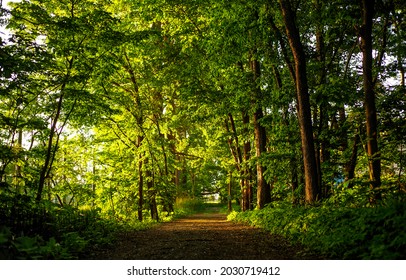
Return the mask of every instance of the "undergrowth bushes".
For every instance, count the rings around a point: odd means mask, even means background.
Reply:
[[[0,259],[83,259],[92,258],[92,252],[111,246],[119,233],[125,231],[148,229],[158,222],[149,218],[140,223],[137,219],[114,219],[114,217],[104,217],[98,209],[80,209],[68,206],[62,207],[46,201],[38,203],[30,196],[15,194],[9,195],[2,193],[0,197]],[[167,221],[175,218],[203,211],[206,206],[201,199],[179,198],[175,205],[175,212],[162,220]]]
[[[100,214],[98,210],[81,210],[71,207],[61,207],[48,202],[42,203],[38,203],[28,196],[20,195],[9,196],[2,194],[0,197],[0,259],[67,259],[86,258],[92,251],[111,243],[115,236],[116,231],[123,229],[124,225],[116,221],[104,219]]]
[[[385,205],[374,207],[355,208],[345,207],[337,207],[329,205],[322,205],[318,207],[294,207],[287,203],[274,203],[261,210],[242,212],[232,212],[227,219],[238,222],[242,222],[265,229],[273,233],[282,235],[293,241],[298,242],[330,259],[406,259],[406,203],[402,201],[394,201]]]

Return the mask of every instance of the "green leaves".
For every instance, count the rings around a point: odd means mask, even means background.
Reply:
[[[329,259],[403,259],[406,242],[406,235],[404,234],[405,216],[404,202],[398,201],[386,206],[381,206],[374,208],[361,208],[337,207],[326,204],[319,207],[295,207],[281,203],[275,203],[264,209],[247,212],[229,214],[228,219],[239,222],[245,222],[257,227],[263,228],[275,234],[280,234],[304,245],[309,249],[318,253]]]
[[[273,200],[302,202],[303,192],[302,158],[293,69],[293,55],[290,51],[278,1],[233,1],[155,0],[139,1],[31,0],[14,4],[8,26],[13,33],[9,39],[2,39],[0,53],[0,182],[15,192],[36,193],[40,184],[44,185],[44,200],[82,208],[100,208],[103,215],[133,223],[137,209],[146,215],[155,199],[159,209],[172,208],[177,197],[198,197],[203,192],[219,191],[226,198],[228,180],[233,184],[233,195],[239,198],[242,189],[235,189],[242,179],[256,191],[255,162],[259,161],[267,170],[264,175],[268,183],[272,184]],[[359,5],[345,2],[300,1],[293,7],[305,50],[316,154],[323,174],[322,184],[329,203],[357,207],[369,204],[367,182],[368,161],[363,150],[365,138],[360,70],[362,65],[356,27],[359,23]],[[404,186],[404,87],[401,83],[404,31],[403,5],[395,1],[392,8],[386,6],[377,12],[373,33],[376,53],[386,49],[387,59],[377,70],[375,87],[380,118],[381,154],[383,165],[384,198],[397,197]],[[328,228],[312,228],[312,224],[329,220],[321,213],[295,209],[286,219],[277,214],[265,212],[274,218],[273,223],[300,239],[302,232],[324,234]],[[259,159],[255,157],[253,120],[249,118],[260,107],[265,114],[260,123],[266,130],[266,148]],[[346,174],[349,163],[355,157],[356,163],[355,178],[341,185],[334,181]],[[66,234],[67,239],[79,248],[89,245],[78,233]],[[235,153],[240,149],[241,162],[239,172],[228,144],[230,140]],[[225,122],[233,115],[235,129],[226,130]],[[327,248],[338,248],[345,237],[330,242]],[[259,223],[265,217],[251,213],[249,219]],[[326,209],[326,214],[341,220],[340,214]],[[385,249],[377,245],[374,255],[384,254]],[[352,140],[356,132],[360,137],[360,144]],[[253,69],[253,61],[258,62],[259,72]],[[387,85],[386,77],[398,80]],[[387,27],[382,25],[386,18],[390,19]],[[382,35],[388,35],[385,48]],[[143,198],[145,203],[138,209],[138,204]]]

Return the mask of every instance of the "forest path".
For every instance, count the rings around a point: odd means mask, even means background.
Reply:
[[[161,224],[145,231],[133,231],[121,236],[115,245],[114,243],[111,249],[94,255],[95,259],[112,259],[127,260],[131,259],[150,260],[220,260],[243,259],[247,260],[280,259],[301,259],[307,257],[300,254],[300,248],[292,245],[283,238],[279,236],[272,235],[259,229],[240,224],[233,223],[226,220],[226,214],[212,212],[196,214],[170,222]]]

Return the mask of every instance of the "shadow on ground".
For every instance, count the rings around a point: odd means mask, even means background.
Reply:
[[[284,259],[314,259],[315,255],[304,254],[301,248],[292,245],[285,239],[279,236],[272,235],[259,229],[240,224],[233,223],[226,220],[226,214],[216,213],[213,209],[208,213],[196,214],[172,222],[166,223],[145,231],[134,231],[121,235],[116,243],[108,250],[98,252],[91,258],[95,259],[140,260],[232,260],[236,259],[249,260]]]

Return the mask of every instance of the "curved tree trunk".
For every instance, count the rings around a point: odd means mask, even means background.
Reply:
[[[56,133],[57,125],[62,109],[62,105],[64,98],[64,94],[65,84],[63,84],[61,91],[61,95],[59,98],[55,116],[52,120],[52,122],[50,130],[50,134],[48,138],[47,148],[46,152],[44,165],[42,167],[40,173],[38,191],[37,189],[36,200],[41,201],[46,179],[49,173],[51,166],[52,159],[55,155],[57,147],[54,147],[54,138]]]

